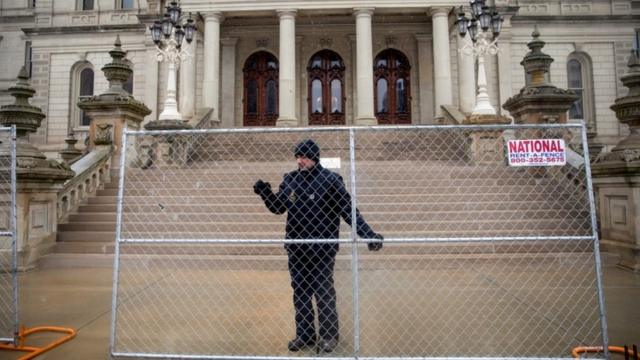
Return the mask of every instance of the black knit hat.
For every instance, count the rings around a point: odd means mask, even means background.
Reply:
[[[294,156],[304,155],[305,157],[318,163],[320,158],[320,149],[318,145],[314,141],[310,139],[306,139],[297,144],[294,150]]]

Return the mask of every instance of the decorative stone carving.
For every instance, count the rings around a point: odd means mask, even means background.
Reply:
[[[96,132],[94,142],[95,145],[111,145],[113,141],[112,140],[112,131],[113,125],[104,123],[102,124],[96,124]]]
[[[116,154],[119,153],[121,143],[120,135],[124,127],[137,129],[145,116],[150,114],[151,110],[143,103],[137,100],[123,88],[123,84],[127,81],[131,74],[132,70],[125,59],[126,52],[122,50],[119,36],[117,36],[114,47],[109,53],[113,60],[102,68],[109,83],[109,88],[101,94],[79,99],[77,104],[88,116],[91,120],[89,134],[89,148],[93,150],[94,146],[113,144],[116,148]]]
[[[267,38],[258,38],[260,39],[256,39],[256,47],[260,48],[264,48],[268,47],[269,43],[269,39]]]
[[[546,81],[550,66],[553,60],[550,56],[542,52],[545,42],[539,39],[540,34],[536,28],[532,34],[533,40],[527,44],[531,52],[526,54],[521,64],[525,69],[526,73],[531,76],[531,83],[520,90],[518,94],[510,98],[502,106],[511,113],[516,123],[546,123],[551,121],[558,123],[566,123],[566,113],[570,107],[578,98],[572,91],[558,88]]]
[[[620,266],[640,272],[640,234],[637,229],[640,222],[640,215],[637,204],[640,204],[640,158],[640,55],[637,50],[632,50],[628,65],[629,73],[621,77],[622,83],[629,88],[628,94],[617,99],[611,107],[620,122],[629,126],[630,134],[613,148],[611,152],[599,156],[592,168],[593,181],[598,193],[599,209],[601,216],[600,226],[602,234],[602,243],[607,250],[620,254]],[[611,220],[620,217],[613,213],[614,209],[611,205],[615,199],[617,208],[624,208],[625,222],[624,231],[620,231],[618,222]]]

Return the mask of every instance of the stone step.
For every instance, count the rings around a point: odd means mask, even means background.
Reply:
[[[378,193],[403,195],[424,194],[436,194],[449,193],[456,194],[503,193],[515,194],[560,193],[567,192],[557,186],[546,186],[526,185],[514,186],[479,184],[469,184],[462,186],[443,185],[435,186],[428,184],[408,184],[404,185],[392,183],[393,184],[383,184],[378,187],[358,186],[357,193],[361,195],[379,194]],[[253,195],[253,183],[246,186],[239,186],[237,182],[231,187],[218,186],[214,187],[190,187],[186,186],[179,188],[152,186],[136,186],[126,187],[125,198],[142,196],[159,197],[182,196],[186,194],[193,196],[234,196]],[[99,191],[98,197],[118,197],[117,188]],[[279,184],[272,184],[272,189],[276,192]]]
[[[95,212],[103,213],[107,212],[115,214],[117,210],[117,206],[114,204],[109,204],[105,205],[103,204],[100,204],[96,205],[80,205],[77,211],[79,213],[97,213]]]
[[[396,212],[386,211],[367,211],[365,215],[366,220],[371,223],[401,221],[413,221],[417,222],[430,221],[469,221],[484,218],[495,220],[527,220],[558,219],[559,212],[554,208],[552,212],[548,209],[539,210],[525,209],[516,212],[512,209],[492,211],[482,207],[476,208],[470,206],[468,210],[458,211],[400,211]],[[281,223],[283,218],[268,212],[265,207],[261,207],[262,211],[249,215],[246,211],[238,212],[238,208],[231,212],[192,212],[184,213],[178,212],[172,213],[163,211],[139,213],[127,213],[128,217],[124,219],[125,223],[130,221],[152,223],[200,223],[207,222],[213,224],[232,222],[238,223],[243,221],[258,222],[268,222]],[[116,214],[108,213],[87,213],[70,215],[68,223],[59,225],[75,225],[95,222],[116,224]],[[589,218],[589,212],[570,209],[566,209],[561,213],[566,219]]]
[[[580,263],[593,260],[593,253],[587,250],[583,251],[567,252],[552,251],[551,253],[483,253],[461,254],[387,255],[382,252],[367,252],[363,250],[359,256],[359,270],[393,270],[432,269],[456,269],[471,265],[490,264],[505,264],[505,262],[516,265],[520,264],[524,266],[532,264],[555,263],[561,265],[571,262]],[[121,276],[125,276],[131,271],[137,271],[141,269],[168,268],[178,271],[188,268],[228,270],[260,270],[287,271],[287,255],[178,255],[174,254],[168,255],[147,254],[143,255],[121,254],[119,263]],[[111,268],[114,264],[113,254],[63,254],[59,253],[45,256],[39,260],[39,267],[44,269],[57,268],[65,268],[98,267]],[[352,271],[352,257],[348,255],[342,255],[342,250],[336,258],[335,271]]]
[[[562,192],[514,193],[506,191],[490,193],[481,192],[469,193],[418,193],[396,194],[382,193],[358,194],[358,203],[376,202],[377,203],[393,202],[412,203],[445,203],[466,201],[471,204],[489,201],[502,201],[506,202],[519,200],[538,201],[546,200],[554,202],[571,199],[571,194]],[[194,195],[186,192],[183,196],[140,196],[132,195],[124,197],[124,206],[135,206],[155,204],[172,205],[186,205],[231,204],[235,204],[239,206],[252,206],[263,201],[252,191],[247,191],[241,195],[214,194],[204,195]],[[88,205],[106,204],[117,205],[117,196],[100,196],[88,198]]]
[[[545,241],[513,242],[508,241],[494,242],[414,243],[386,243],[383,248],[378,254],[389,255],[470,254],[508,253],[513,254],[532,253],[575,252],[592,251],[592,245],[585,241],[570,241],[564,240],[558,241],[549,240]],[[140,244],[122,243],[120,247],[121,254],[159,255],[174,255],[178,257],[184,255],[222,255],[237,256],[258,255],[262,256],[277,255],[287,255],[283,244],[159,244]],[[72,242],[58,243],[56,247],[59,252],[70,253],[89,253],[112,254],[115,249],[115,241],[110,242]],[[340,243],[340,254],[347,255],[351,253],[353,247],[347,243]],[[358,253],[368,253],[367,247],[361,243],[358,247]]]
[[[375,224],[375,231],[380,233],[389,238],[460,237],[500,237],[523,236],[548,237],[557,236],[590,236],[590,224],[586,222],[580,222],[560,224],[556,221],[550,221],[546,223],[527,224],[526,228],[522,223],[511,223],[497,222],[491,229],[487,229],[485,223],[463,225],[456,222],[442,223],[438,226],[425,224],[419,226],[403,227],[402,224],[392,224],[388,226]],[[145,238],[160,239],[279,239],[284,236],[284,223],[279,225],[257,225],[249,229],[241,224],[225,224],[212,229],[209,224],[200,228],[197,233],[193,225],[171,226],[160,226],[144,224],[136,228],[132,227],[123,229],[122,238],[145,239]],[[115,237],[115,231],[62,231],[57,234],[57,241],[113,241]],[[350,228],[345,225],[341,227],[341,235],[346,238],[350,232]]]
[[[359,201],[358,207],[364,215],[374,211],[383,212],[397,212],[414,211],[418,212],[437,211],[493,211],[497,210],[524,211],[528,210],[551,211],[569,211],[575,209],[587,209],[579,202],[571,202],[567,201],[553,202],[546,200],[530,200],[526,199],[514,201],[487,201],[479,203],[470,203],[466,201],[459,201],[428,203],[405,203],[393,201],[385,202]],[[215,203],[191,205],[171,204],[170,212],[178,214],[203,214],[241,211],[254,214],[263,214],[268,211],[262,202],[258,201],[250,204],[226,203]],[[147,205],[137,205],[125,204],[124,209],[124,214],[152,213],[156,214],[168,212],[166,205],[156,203]],[[78,213],[98,213],[111,212],[115,214],[116,208],[115,204],[109,205],[85,205],[81,206]]]

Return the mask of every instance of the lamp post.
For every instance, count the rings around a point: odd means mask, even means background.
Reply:
[[[472,111],[472,115],[496,115],[496,110],[491,106],[487,89],[487,82],[484,61],[485,54],[496,55],[499,51],[497,43],[504,19],[495,8],[490,8],[486,5],[485,0],[472,0],[470,3],[471,13],[471,17],[467,18],[461,7],[455,24],[461,37],[465,39],[465,44],[459,51],[478,59],[478,64],[476,105]],[[465,37],[468,32],[469,37]]]
[[[185,39],[189,44],[193,39],[196,28],[194,21],[191,16],[183,23],[181,23],[181,15],[182,11],[179,5],[176,1],[172,1],[166,8],[166,12],[162,20],[155,21],[150,28],[152,38],[158,50],[157,61],[159,62],[168,61],[168,67],[167,91],[163,110],[158,119],[162,124],[162,128],[179,128],[184,127],[181,114],[179,112],[176,97],[176,71],[183,59],[191,55],[180,47]]]

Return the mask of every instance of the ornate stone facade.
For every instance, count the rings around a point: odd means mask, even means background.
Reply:
[[[465,112],[474,89],[473,64],[457,55],[458,39],[452,23],[458,5],[467,6],[467,2],[450,3],[448,7],[435,6],[436,2],[412,0],[374,1],[364,10],[362,2],[344,1],[328,3],[321,1],[282,2],[282,6],[255,0],[243,2],[229,1],[204,2],[185,0],[181,3],[185,17],[190,13],[197,18],[199,31],[191,49],[193,59],[182,64],[179,76],[179,107],[190,122],[198,123],[197,116],[210,108],[212,122],[221,127],[244,126],[247,100],[245,66],[251,56],[261,51],[272,54],[279,62],[278,114],[287,125],[308,125],[310,115],[311,88],[308,68],[315,53],[327,49],[339,54],[344,64],[343,88],[345,124],[373,122],[379,109],[376,85],[371,77],[375,59],[383,50],[394,49],[404,54],[410,66],[408,86],[410,121],[415,124],[437,123],[438,116],[447,116],[440,106],[455,106]],[[38,94],[34,101],[48,116],[33,139],[44,149],[62,149],[69,130],[75,130],[81,144],[89,129],[81,123],[82,112],[75,107],[81,93],[79,71],[86,68],[93,69],[93,95],[104,91],[108,87],[106,79],[98,70],[110,60],[107,54],[116,33],[120,35],[134,74],[132,88],[134,97],[144,100],[153,113],[144,122],[155,120],[162,109],[165,94],[166,69],[151,60],[157,54],[146,29],[160,14],[164,2],[136,2],[135,9],[118,9],[118,1],[94,0],[93,9],[82,9],[82,3],[71,0],[35,2],[35,8],[14,0],[15,4],[0,11],[0,102],[9,102],[1,91],[11,85],[5,80],[13,77],[26,56],[30,58],[31,77]],[[555,60],[550,69],[549,81],[560,88],[570,88],[567,64],[577,54],[586,59],[583,83],[586,121],[594,126],[596,140],[612,147],[627,130],[617,122],[609,107],[624,89],[616,77],[624,67],[640,20],[640,10],[631,6],[631,1],[556,1],[511,0],[494,2],[506,19],[499,43],[502,53],[487,60],[488,84],[492,105],[497,108],[524,87],[525,79],[518,64],[525,54],[533,26],[537,24],[547,43],[545,49]],[[500,109],[501,115],[510,116],[506,110]]]

